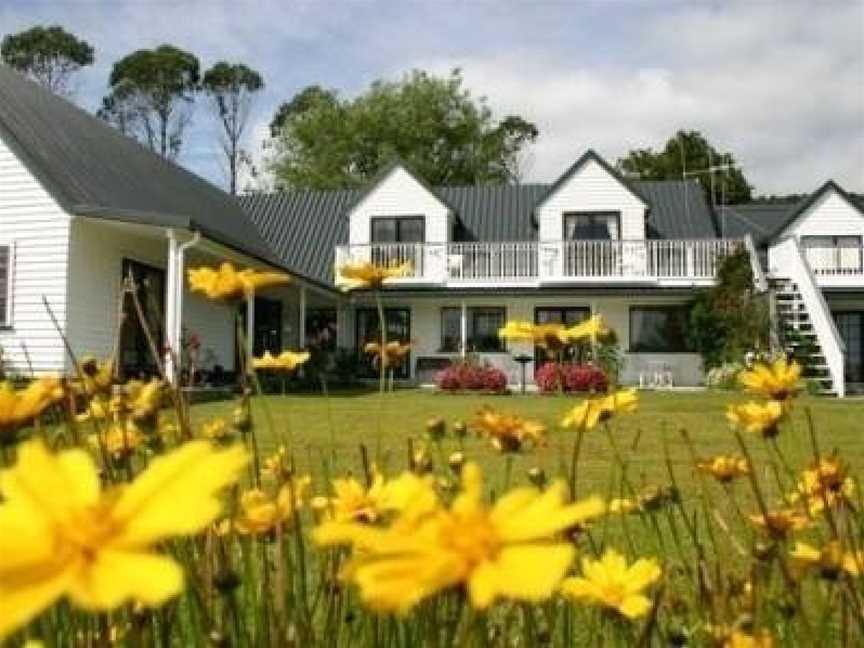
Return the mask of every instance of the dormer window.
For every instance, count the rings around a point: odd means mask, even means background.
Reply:
[[[573,240],[618,240],[620,236],[620,212],[577,212],[564,214],[564,228],[563,239],[568,241]]]
[[[425,218],[421,216],[401,216],[397,217],[372,217],[371,222],[371,234],[370,239],[372,243],[423,243],[425,239]]]

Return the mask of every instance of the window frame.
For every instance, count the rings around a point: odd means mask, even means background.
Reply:
[[[444,306],[440,308],[440,319],[439,352],[442,353],[461,353],[461,312],[462,310],[460,306]],[[454,312],[457,314],[459,323],[459,335],[456,343],[455,348],[449,348],[445,343],[445,327],[444,323],[447,312]]]
[[[391,244],[417,244],[426,242],[426,220],[424,215],[401,215],[399,216],[374,216],[370,218],[369,231],[369,243],[382,245]],[[401,241],[401,224],[405,221],[419,221],[421,225],[421,241]],[[384,221],[393,221],[396,241],[376,241],[374,234],[376,224]]]
[[[562,241],[584,241],[588,240],[609,241],[618,241],[622,240],[622,231],[621,212],[617,210],[600,210],[596,211],[566,211],[562,213]],[[609,219],[610,217],[615,218],[617,238],[602,239],[588,238],[567,238],[567,228],[568,219],[572,218],[577,219],[581,217],[593,219],[602,218]]]
[[[689,309],[689,304],[660,304],[642,305],[637,304],[629,306],[628,329],[628,353],[651,354],[693,354],[698,352],[694,349],[689,347],[687,340],[687,330],[683,331],[683,336],[681,342],[681,348],[659,349],[651,348],[647,349],[643,348],[638,349],[634,347],[633,322],[634,315],[638,312],[666,312],[672,310],[685,310]],[[689,326],[689,322],[685,322],[685,326]]]
[[[14,328],[13,317],[14,312],[13,308],[14,304],[14,279],[15,267],[16,247],[15,242],[0,240],[0,248],[7,248],[7,274],[5,283],[6,297],[5,309],[0,312],[0,330],[11,330]]]
[[[441,306],[440,311],[439,353],[461,353],[461,306]],[[501,327],[505,326],[507,319],[507,308],[503,306],[467,306],[466,311],[466,353],[495,354],[508,353],[506,341],[498,336],[496,331],[495,339],[497,340],[498,348],[492,350],[475,348],[472,342],[474,338],[475,324],[475,316],[481,312],[495,311],[501,314]],[[447,312],[458,312],[460,324],[460,340],[454,349],[448,348],[444,343],[444,319]]]

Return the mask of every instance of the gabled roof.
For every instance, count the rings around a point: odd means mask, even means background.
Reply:
[[[795,205],[786,218],[774,231],[771,238],[778,236],[789,226],[803,213],[826,193],[833,191],[842,197],[847,203],[864,216],[864,208],[854,199],[843,190],[834,180],[829,180],[807,197]]]
[[[240,203],[285,263],[300,269],[322,282],[332,285],[335,246],[348,243],[348,220],[345,215],[361,194],[361,190],[333,190],[329,191],[300,191],[269,194],[252,194],[240,197]],[[478,241],[528,241],[536,239],[536,228],[531,219],[536,202],[549,191],[549,184],[524,184],[520,185],[455,186],[431,188],[432,192],[448,205],[460,218],[453,240]],[[713,216],[696,181],[637,181],[632,183],[633,188],[651,202],[648,223],[648,237],[661,239],[712,238],[717,236]]]
[[[589,149],[552,184],[548,188],[544,195],[540,197],[535,206],[535,209],[540,207],[546,200],[556,193],[561,186],[565,183],[590,161],[596,162],[608,173],[630,192],[633,196],[647,207],[648,205],[644,197],[639,194],[628,180],[606,161],[603,157],[596,153],[593,149]]]
[[[423,178],[398,156],[394,156],[386,165],[381,168],[372,180],[368,182],[364,188],[355,191],[355,196],[351,204],[347,206],[346,211],[350,211],[378,188],[391,174],[395,169],[402,169],[436,199],[440,202],[442,206],[452,212],[454,211],[451,205],[447,204]]]
[[[222,190],[179,166],[162,158],[102,121],[5,66],[0,64],[0,137],[64,210],[69,214],[150,225],[195,229],[210,239],[271,264],[280,265],[291,272],[273,251],[234,199]]]

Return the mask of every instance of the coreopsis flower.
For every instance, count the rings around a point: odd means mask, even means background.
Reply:
[[[32,381],[23,389],[17,390],[8,382],[0,383],[0,435],[14,431],[21,427],[31,424],[50,406],[61,401],[65,394],[62,379],[51,376],[45,376]]]
[[[211,441],[218,442],[222,442],[230,440],[231,430],[224,418],[216,418],[202,424],[200,430],[200,436]]]
[[[383,284],[392,279],[404,277],[410,275],[412,271],[412,264],[408,262],[401,264],[379,265],[367,261],[348,263],[338,267],[336,282],[344,292],[356,289],[369,289],[376,290],[381,288]]]
[[[309,360],[310,356],[310,352],[293,352],[286,349],[277,356],[273,356],[269,351],[265,351],[261,358],[253,358],[253,368],[260,370],[283,371],[288,372],[292,371]]]
[[[526,446],[533,447],[545,445],[546,426],[538,421],[524,419],[519,416],[497,412],[489,407],[484,407],[479,411],[472,424],[478,435],[487,438],[495,449],[501,452],[518,452]]]
[[[40,440],[32,440],[19,447],[17,463],[11,468],[0,472],[0,529],[0,638],[24,624],[66,594],[74,604],[88,610],[110,610],[132,599],[155,607],[180,592],[183,586],[182,568],[172,559],[151,549],[166,538],[197,534],[213,522],[221,512],[220,490],[236,481],[249,458],[240,446],[216,451],[206,442],[192,442],[153,460],[133,482],[104,491],[100,487],[99,471],[88,453],[79,448],[51,454]]]
[[[608,420],[617,414],[625,414],[635,412],[638,406],[638,395],[635,389],[627,389],[613,392],[605,396],[597,396],[587,399],[580,404],[572,408],[561,420],[561,426],[566,429],[573,429],[586,431],[594,428],[601,422]]]
[[[84,356],[79,363],[81,371],[80,380],[73,383],[73,388],[79,392],[91,396],[99,394],[109,395],[115,380],[115,364],[112,357],[101,361],[92,356]]]
[[[103,448],[110,457],[117,461],[122,460],[130,456],[145,443],[146,439],[131,419],[125,423],[116,422],[109,426],[104,433],[98,433],[91,438],[91,443],[98,448]]]
[[[812,570],[827,580],[835,580],[844,573],[853,576],[857,576],[864,573],[864,551],[844,551],[838,541],[831,541],[819,549],[803,542],[796,542],[790,554],[796,568],[802,572]]]
[[[821,514],[826,506],[831,507],[850,501],[855,492],[855,483],[852,477],[848,475],[846,467],[838,457],[820,457],[818,461],[802,472],[794,490],[787,498],[790,503],[794,504],[804,500],[811,515]]]
[[[575,548],[559,537],[564,531],[581,522],[602,515],[604,503],[597,497],[570,504],[565,502],[566,485],[558,481],[545,491],[529,488],[517,488],[499,498],[492,508],[483,503],[483,481],[479,466],[469,462],[464,465],[461,474],[461,490],[449,508],[427,508],[419,516],[413,503],[386,529],[363,524],[324,524],[315,531],[316,541],[322,544],[349,544],[356,549],[344,574],[359,587],[361,600],[373,610],[405,612],[424,599],[442,590],[464,585],[473,608],[484,609],[500,598],[537,602],[551,597],[573,561]],[[413,518],[407,525],[404,520],[409,514]]]
[[[729,483],[735,479],[746,475],[750,473],[750,469],[749,464],[745,458],[737,456],[730,456],[718,455],[713,457],[697,462],[697,469],[710,475],[718,481],[722,483]]]
[[[613,549],[607,549],[599,561],[588,558],[582,558],[582,576],[566,578],[561,586],[561,591],[564,596],[614,610],[629,619],[635,619],[644,615],[652,608],[651,600],[644,594],[645,590],[660,578],[662,574],[659,564],[653,559],[639,559],[629,567],[624,557]]]
[[[385,368],[392,368],[399,367],[402,363],[411,349],[411,345],[407,343],[404,344],[397,341],[392,341],[384,345],[383,360]],[[364,352],[373,356],[373,364],[377,367],[382,360],[381,344],[375,342],[369,342],[364,347]]]
[[[516,342],[528,342],[549,352],[553,353],[564,347],[568,342],[567,330],[563,325],[556,323],[535,324],[528,321],[516,320],[511,320],[498,330],[498,336],[503,339]]]
[[[772,537],[779,539],[787,538],[791,533],[805,528],[811,525],[811,520],[800,512],[794,509],[784,509],[775,511],[768,511],[767,515],[759,514],[754,514],[749,516],[750,521],[758,528],[762,530]]]
[[[565,330],[564,335],[568,342],[577,342],[587,339],[595,343],[609,334],[610,330],[601,315],[594,315],[584,321]]]
[[[776,401],[786,401],[796,396],[800,390],[801,365],[794,361],[788,362],[785,357],[777,360],[771,364],[758,363],[750,370],[746,370],[739,374],[739,381],[744,388],[753,393],[761,395]]]
[[[746,632],[740,629],[732,628],[722,625],[709,625],[706,628],[713,645],[719,648],[773,648],[775,644],[771,635],[767,630],[752,631]]]
[[[372,479],[372,483],[368,488],[354,477],[341,478],[332,480],[332,486],[334,494],[328,501],[328,507],[329,519],[339,522],[346,522],[353,521],[367,523],[375,523],[387,509],[386,497],[387,491],[383,475],[376,472]]]
[[[277,480],[281,480],[289,476],[288,453],[286,446],[280,445],[273,454],[268,456],[263,459],[261,469],[262,475]]]
[[[245,535],[265,535],[274,531],[279,526],[290,520],[296,511],[304,505],[306,491],[311,483],[311,477],[307,475],[289,480],[281,486],[274,497],[257,488],[250,489],[241,494],[240,501],[240,510],[235,523],[235,528],[238,533]]]
[[[227,300],[248,297],[255,294],[258,289],[286,284],[290,282],[290,277],[281,273],[256,271],[251,269],[246,269],[239,271],[229,262],[223,262],[217,270],[207,267],[192,268],[188,270],[188,279],[191,291],[200,293],[213,300]]]
[[[125,397],[124,404],[131,417],[136,420],[152,420],[162,405],[162,382],[157,379],[153,379],[146,383],[134,380],[127,382],[124,388]]]
[[[613,498],[609,503],[607,509],[610,514],[628,514],[641,510],[641,505],[638,500],[635,500],[631,498]]]
[[[769,400],[763,403],[752,401],[738,405],[730,405],[727,411],[727,419],[734,425],[741,429],[751,433],[758,434],[767,439],[775,437],[779,434],[779,425],[786,415],[786,410],[781,402],[776,400]]]

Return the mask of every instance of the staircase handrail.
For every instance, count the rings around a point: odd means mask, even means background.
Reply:
[[[756,248],[751,234],[747,233],[744,239],[745,246],[748,251],[754,280],[755,287],[759,292],[763,292],[767,291],[769,286],[766,274],[759,259],[758,252]]]

